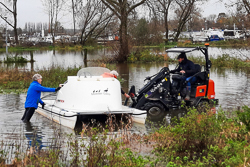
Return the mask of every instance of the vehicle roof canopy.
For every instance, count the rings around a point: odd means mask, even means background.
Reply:
[[[166,52],[181,53],[187,53],[197,50],[201,51],[205,57],[206,65],[206,69],[208,72],[211,67],[211,61],[209,60],[208,53],[208,48],[209,44],[207,43],[205,43],[205,46],[207,47],[177,47],[171,48],[166,50]]]

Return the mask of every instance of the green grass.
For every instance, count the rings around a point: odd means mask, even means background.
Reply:
[[[41,74],[43,78],[43,80],[42,85],[46,87],[51,87],[55,88],[59,86],[59,84],[63,84],[67,79],[68,76],[76,76],[78,71],[83,67],[79,66],[81,67],[71,67],[65,68],[58,66],[53,66],[49,68],[45,68],[34,70],[36,71],[31,71],[27,70],[21,71],[17,69],[13,69],[7,70],[3,68],[0,68],[0,74],[1,72],[0,81],[0,93],[19,93],[26,92],[29,86],[32,81],[32,76],[37,73]],[[97,64],[94,66],[100,66],[105,65],[105,67],[111,70],[115,70],[117,65],[113,64],[109,64],[109,63],[105,64],[101,63],[103,64]],[[123,82],[122,78],[117,78],[122,82]]]
[[[233,57],[228,55],[229,54],[225,54],[215,57],[210,57],[210,60],[212,64],[212,67],[219,68],[229,68],[238,69],[240,68],[244,70],[249,70],[250,68],[250,62],[237,57]],[[169,57],[165,54],[160,54],[149,52],[151,51],[147,49],[140,52],[134,52],[130,54],[127,61],[130,63],[136,63],[141,62],[139,63],[158,62],[162,62],[164,61],[170,63],[178,63],[178,61]],[[198,57],[190,56],[187,58],[197,64],[204,65],[205,65],[205,58],[203,57]]]
[[[167,61],[168,58],[167,55],[160,55],[156,53],[152,53],[150,50],[146,49],[147,50],[144,50],[140,52],[134,52],[130,54],[127,60],[130,63],[140,62],[144,63],[151,62],[158,62]]]
[[[244,47],[248,47],[250,42],[250,40],[249,39],[245,40],[242,40],[237,39],[233,40],[228,40],[224,41],[224,40],[219,41],[209,42],[210,44],[210,46],[217,47],[242,47],[240,48]]]
[[[1,69],[0,70],[0,71],[2,75],[0,79],[0,93],[7,93],[11,91],[12,90],[15,92],[25,92],[29,86],[29,85],[32,81],[32,76],[37,73],[41,74],[43,77],[43,86],[48,87],[58,87],[60,83],[61,84],[65,82],[67,80],[67,76],[76,76],[76,75],[80,68],[69,68],[65,69],[61,67],[53,67],[49,68],[44,68],[39,70],[33,71],[20,71],[16,69],[9,70]]]
[[[16,56],[12,57],[8,56],[6,59],[5,58],[3,62],[6,63],[24,63],[31,62],[25,58],[21,56]]]
[[[48,46],[40,46],[42,47],[34,46],[28,47],[23,46],[9,47],[8,50],[10,52],[26,51],[43,50],[80,50],[87,49],[89,50],[102,48],[104,47],[100,45],[96,46],[88,46],[76,45],[70,44],[66,44],[64,45]],[[0,52],[4,52],[7,50],[4,48],[0,48]]]
[[[215,58],[216,57],[210,57],[210,60],[212,64],[212,67],[221,68],[231,68],[235,69],[242,68],[244,70],[249,70],[250,66],[250,62],[236,57],[232,57],[227,54],[223,54]],[[203,57],[198,57],[190,56],[187,58],[197,64],[204,65],[205,65],[205,58]]]
[[[101,48],[105,47],[105,46],[94,44],[96,45],[83,46],[78,44],[76,45],[69,43],[71,44],[63,44],[59,43],[54,46],[23,46],[9,47],[8,49],[10,52],[21,51],[43,50],[80,50],[87,49],[91,50],[92,49]],[[164,42],[159,44],[159,45],[136,46],[133,46],[133,48],[139,48],[137,47],[148,48],[165,48],[163,47],[170,48],[176,46],[187,47],[191,47],[204,46],[204,43],[193,43],[189,40],[187,39],[183,41],[185,42],[168,42],[168,44],[166,46]],[[209,46],[218,47],[248,47],[250,43],[250,40],[246,39],[248,40],[231,40],[223,41],[225,40],[219,41],[213,41],[207,42],[211,45]],[[0,48],[0,52],[5,52],[5,48]]]
[[[217,41],[211,41],[205,42],[210,44],[210,46],[215,47],[231,47],[229,48],[238,47],[248,47],[250,44],[250,40],[248,39],[245,40],[241,39],[236,39],[234,40],[229,40],[223,41],[225,40]],[[198,46],[203,47],[205,43],[203,42],[196,43],[192,43],[191,40],[185,39],[184,38],[184,42],[168,42],[165,46],[165,43],[162,43],[158,45],[150,46],[144,46],[147,47],[162,47],[171,48],[176,46],[183,47],[196,47]]]
[[[152,136],[156,141],[155,154],[171,166],[241,166],[250,162],[250,142],[248,139],[250,134],[244,123],[242,124],[238,116],[230,118],[229,119],[224,111],[219,111],[217,115],[211,112],[201,113],[197,112],[196,109],[189,109],[189,113],[185,116],[179,119],[178,121],[167,127],[162,127],[156,132]],[[250,120],[249,114],[245,116]],[[250,112],[245,110],[241,112]]]

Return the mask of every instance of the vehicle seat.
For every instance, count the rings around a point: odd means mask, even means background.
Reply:
[[[196,72],[196,73],[201,72],[201,66],[198,64],[194,64]]]
[[[196,95],[196,89],[198,86],[205,85],[206,83],[206,75],[207,75],[206,71],[201,71],[203,72],[197,72],[199,73],[194,76],[197,78],[196,82],[191,84],[191,92],[190,97],[194,98]]]
[[[203,84],[206,78],[206,71],[201,71],[201,66],[198,64],[193,64],[195,65],[196,73],[195,78],[196,76],[197,80],[194,84],[194,85],[198,85]]]

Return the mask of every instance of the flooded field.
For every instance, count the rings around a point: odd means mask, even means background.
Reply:
[[[79,131],[75,131],[70,129],[53,123],[49,120],[39,114],[35,113],[31,120],[31,123],[25,124],[20,120],[24,111],[24,105],[26,94],[19,94],[21,95],[11,94],[6,95],[0,94],[0,109],[1,113],[0,122],[0,140],[13,141],[25,140],[28,147],[32,136],[35,132],[37,139],[42,142],[41,147],[50,145],[55,133],[55,129],[59,129],[64,133],[70,134],[68,133],[78,134]],[[219,104],[218,109],[220,107],[227,110],[235,109],[237,106],[250,105],[249,99],[250,95],[249,82],[250,84],[250,73],[244,72],[246,71],[227,69],[219,69],[212,67],[210,77],[215,83],[216,98],[219,99]],[[128,92],[129,88],[134,84],[137,92],[142,87],[145,77],[156,74],[162,67],[167,66],[171,69],[175,68],[175,64],[153,63],[146,64],[117,64],[117,70],[123,80],[122,85],[124,91]],[[53,51],[47,51],[43,52],[37,51],[33,53],[35,62],[33,65],[29,63],[17,68],[22,68],[31,69],[31,65],[34,69],[38,68],[49,67],[53,65],[57,65],[67,67],[80,66],[84,66],[83,57],[80,52],[68,52],[62,53],[56,52],[54,55]],[[226,54],[241,55],[243,51],[239,52],[238,50],[228,49],[210,48],[210,55],[215,56]],[[135,132],[146,133],[151,130],[149,125],[145,125],[134,124],[132,131]],[[173,116],[182,117],[185,111],[181,110],[172,110],[166,115],[167,124]],[[89,51],[88,54],[88,59],[97,59],[103,54],[105,54],[105,50]],[[0,54],[0,60],[4,59],[5,54]],[[29,53],[23,53],[23,56],[29,57]],[[2,63],[1,66],[7,68],[7,65]],[[15,66],[15,64],[8,64],[9,67]],[[176,55],[169,55],[174,57]],[[198,54],[194,56],[199,56]]]
[[[52,51],[34,51],[30,52],[28,51],[24,51],[16,53],[17,52],[11,52],[9,53],[9,57],[21,56],[27,59],[27,60],[31,60],[31,55],[32,55],[35,62],[34,63],[16,64],[15,63],[9,64],[11,63],[5,64],[0,64],[0,67],[9,68],[14,68],[37,69],[46,68],[57,65],[60,66],[67,68],[66,67],[82,66],[86,66],[84,62],[84,53],[79,51],[54,51],[50,50]],[[243,59],[250,58],[249,52],[248,49],[234,49],[210,47],[208,51],[209,55],[210,56],[215,57],[220,56],[224,54],[227,54],[231,56],[238,57]],[[87,55],[87,59],[89,60],[93,60],[98,59],[104,56],[109,56],[113,54],[113,52],[107,49],[95,49],[91,50],[88,50]],[[154,49],[149,49],[153,52],[155,52],[159,54],[164,54],[166,49],[162,48],[152,48]],[[193,52],[186,55],[197,57],[195,56],[203,56],[201,52],[197,51]],[[2,61],[7,58],[5,52],[1,52],[3,53],[0,53],[0,61]],[[175,58],[175,54],[169,53],[170,58]],[[91,66],[90,62],[87,65]]]

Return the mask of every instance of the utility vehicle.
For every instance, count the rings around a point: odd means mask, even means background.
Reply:
[[[152,76],[146,77],[145,81],[148,82],[135,94],[135,86],[132,86],[129,92],[132,100],[130,107],[138,109],[142,109],[147,111],[148,115],[152,118],[157,118],[162,117],[167,110],[173,108],[179,108],[184,100],[187,106],[192,106],[196,107],[198,106],[202,107],[206,104],[217,104],[219,99],[215,99],[215,85],[214,81],[210,78],[210,74],[211,62],[208,55],[208,48],[209,44],[208,43],[203,47],[176,47],[166,50],[166,52],[185,53],[196,51],[201,51],[205,57],[205,65],[202,66],[198,64],[195,64],[196,72],[192,77],[196,77],[197,81],[191,85],[191,89],[190,100],[185,100],[186,92],[186,85],[187,81],[183,80],[184,75],[178,74],[170,74],[170,71],[168,67],[164,67],[156,74]],[[124,104],[127,105],[127,99]]]

